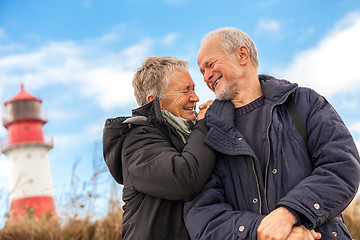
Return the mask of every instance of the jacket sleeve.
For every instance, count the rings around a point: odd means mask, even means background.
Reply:
[[[253,212],[243,211],[235,211],[231,205],[226,200],[224,194],[224,188],[221,180],[214,171],[204,188],[192,201],[184,203],[184,221],[189,233],[191,239],[202,240],[219,240],[252,239],[256,240],[257,227],[265,216]]]
[[[308,135],[308,141],[307,146],[314,168],[312,174],[304,179],[282,199],[278,204],[289,207],[305,216],[305,220],[304,225],[311,229],[313,229],[333,217],[341,213],[348,205],[355,196],[359,186],[360,176],[360,172],[359,155],[354,140],[343,122],[332,106],[322,97],[312,90],[307,91],[302,88],[300,94],[295,95],[295,99],[298,105],[299,110],[305,121]]]
[[[205,121],[200,120],[194,127],[186,145],[184,146],[183,150],[180,154],[175,148],[170,145],[169,140],[165,139],[160,129],[148,126],[135,128],[129,136],[124,141],[122,153],[123,170],[128,172],[123,175],[128,177],[123,181],[130,181],[132,186],[138,191],[152,196],[170,200],[188,201],[198,193],[206,182],[215,164],[215,154],[213,150],[202,142],[207,130]]]

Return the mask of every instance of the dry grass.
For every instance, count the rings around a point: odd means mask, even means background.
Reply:
[[[345,223],[348,228],[354,239],[360,240],[360,197],[357,197],[348,207],[344,212],[343,214]]]
[[[41,224],[36,219],[32,218],[28,218],[18,222],[10,224],[6,224],[0,232],[0,239],[5,240],[26,240],[24,239],[31,240],[45,240],[43,239],[53,240],[62,239],[58,237],[61,236],[61,231],[60,227],[56,222],[48,221],[42,221]]]
[[[26,218],[11,224],[7,223],[0,231],[0,239],[3,240],[117,240],[121,239],[122,210],[118,208],[116,212],[110,212],[102,219],[93,222],[88,219],[69,219],[66,224],[62,227],[56,219],[45,219],[39,220],[35,218]]]
[[[121,239],[122,212],[121,211],[114,213],[109,213],[104,219],[93,222],[86,220],[70,220],[66,226],[61,230],[61,240],[117,240]]]

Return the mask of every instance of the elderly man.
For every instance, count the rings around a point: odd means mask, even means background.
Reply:
[[[190,202],[185,204],[184,220],[192,239],[220,240],[231,239],[321,239],[352,239],[340,215],[354,197],[358,189],[360,178],[359,155],[352,137],[340,117],[329,103],[321,96],[311,89],[299,87],[295,84],[269,76],[257,74],[258,62],[256,46],[244,31],[233,28],[222,28],[209,33],[204,37],[196,59],[207,86],[216,94],[216,100],[206,113],[206,120],[209,130],[203,141],[217,152],[217,161],[214,171],[201,193]]]

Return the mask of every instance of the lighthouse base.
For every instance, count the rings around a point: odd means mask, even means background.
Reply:
[[[17,221],[17,220],[25,218],[33,218],[35,217],[40,220],[44,218],[47,219],[51,218],[55,216],[55,208],[54,201],[53,197],[49,196],[50,197],[44,196],[37,196],[39,197],[33,196],[35,197],[29,197],[13,200],[11,204],[10,214],[10,218],[11,222]]]

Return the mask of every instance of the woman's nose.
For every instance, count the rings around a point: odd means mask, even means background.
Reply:
[[[198,102],[199,100],[199,99],[196,93],[194,92],[196,91],[192,91],[190,98],[190,101],[194,102]]]

